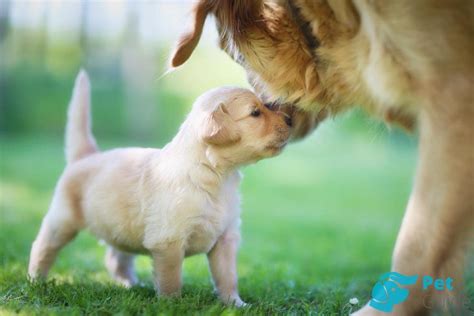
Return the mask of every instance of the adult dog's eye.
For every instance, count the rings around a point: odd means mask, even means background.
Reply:
[[[261,113],[262,112],[258,109],[254,109],[251,113],[251,116],[254,117],[259,117]]]

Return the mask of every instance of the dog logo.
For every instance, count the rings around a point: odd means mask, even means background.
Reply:
[[[405,288],[401,288],[400,286],[414,285],[418,279],[418,275],[410,276],[406,276],[396,272],[389,272],[380,276],[379,281],[374,286],[372,290],[372,298],[369,303],[370,306],[382,312],[392,312],[394,305],[401,303],[407,299],[409,294],[409,290]]]

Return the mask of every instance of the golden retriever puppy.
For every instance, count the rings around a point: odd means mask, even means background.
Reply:
[[[57,254],[81,229],[87,229],[108,244],[106,265],[111,275],[126,287],[137,283],[133,265],[133,254],[142,253],[152,255],[156,287],[162,295],[179,295],[181,287],[181,265],[184,257],[200,253],[206,253],[216,289],[223,302],[240,306],[244,305],[237,291],[236,255],[240,236],[239,230],[240,216],[238,189],[240,180],[239,167],[279,153],[289,138],[289,128],[283,116],[266,108],[251,91],[239,88],[218,88],[205,93],[197,99],[188,117],[173,140],[162,149],[138,148],[124,148],[99,152],[91,132],[89,113],[89,81],[84,71],[77,78],[69,109],[66,133],[66,151],[67,165],[57,185],[50,208],[43,221],[38,235],[32,246],[29,267],[30,278],[46,277]]]
[[[390,123],[394,122],[410,130],[418,126],[420,135],[419,158],[414,186],[394,251],[391,271],[409,275],[430,275],[437,278],[452,278],[456,281],[455,291],[449,295],[446,291],[422,290],[420,286],[413,286],[407,300],[395,307],[394,315],[426,314],[432,311],[424,305],[424,298],[433,296],[439,305],[459,305],[462,288],[463,269],[467,252],[474,240],[474,39],[474,2],[470,0],[408,0],[386,1],[356,0],[200,0],[195,3],[192,28],[180,39],[171,60],[171,65],[176,68],[187,60],[198,42],[206,16],[210,14],[215,16],[220,38],[220,47],[245,68],[250,82],[258,93],[293,112],[294,134],[303,137],[328,115],[334,115],[357,105]],[[360,314],[377,314],[376,310],[366,307]]]

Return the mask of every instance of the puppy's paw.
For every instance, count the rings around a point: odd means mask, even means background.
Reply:
[[[116,282],[122,286],[126,288],[130,288],[133,287],[138,284],[138,282],[137,280],[132,278],[133,279],[125,278],[115,278]]]
[[[241,308],[249,306],[250,305],[240,299],[239,297],[238,300],[234,301],[233,304],[236,307]]]
[[[223,298],[225,297],[221,297],[222,302],[227,305],[230,306],[234,306],[238,308],[249,306],[250,305],[246,303],[236,294],[237,295],[233,295]]]
[[[174,299],[172,298],[177,298],[181,297],[181,291],[180,289],[178,290],[162,290],[158,291],[158,295],[161,297],[165,298],[169,298]]]

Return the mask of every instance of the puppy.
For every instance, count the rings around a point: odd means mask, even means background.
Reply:
[[[433,301],[443,309],[447,301],[462,308],[452,297],[462,297],[463,268],[467,254],[474,244],[474,151],[472,146],[474,137],[474,40],[474,2],[470,0],[439,1],[433,0],[408,0],[386,1],[360,0],[200,0],[195,3],[193,14],[193,28],[182,36],[171,59],[171,66],[176,67],[187,61],[198,42],[207,15],[214,15],[220,37],[220,47],[246,70],[249,81],[258,93],[296,113],[293,117],[293,134],[298,137],[306,135],[323,119],[359,105],[368,112],[390,123],[397,123],[410,131],[418,126],[420,137],[417,169],[414,185],[394,250],[391,271],[409,275],[431,275],[445,279],[449,277],[456,279],[455,295],[451,297],[445,292],[413,288],[407,300],[395,307],[394,315],[418,315],[432,312],[424,306],[424,297],[433,296]],[[367,315],[377,313],[373,308],[365,307],[359,315]]]
[[[266,108],[252,92],[239,88],[218,88],[205,93],[197,99],[189,115],[172,141],[162,149],[136,148],[125,148],[99,152],[91,130],[89,114],[89,79],[84,71],[78,75],[69,109],[66,136],[66,153],[67,165],[56,187],[50,208],[43,221],[38,235],[32,247],[29,265],[29,276],[34,279],[46,276],[58,252],[81,230],[86,228],[99,238],[107,242],[106,266],[113,278],[127,287],[137,283],[133,263],[134,254],[139,253],[152,255],[155,283],[161,295],[179,295],[181,287],[181,268],[184,257],[202,253],[207,253],[210,269],[218,295],[223,302],[240,306],[244,305],[237,291],[236,255],[240,236],[239,229],[240,217],[238,189],[240,180],[239,167],[280,153],[289,138],[289,127],[283,116]]]

